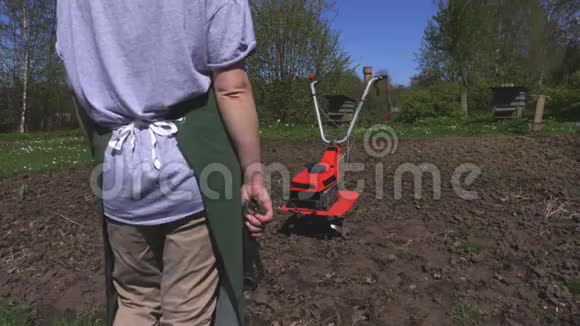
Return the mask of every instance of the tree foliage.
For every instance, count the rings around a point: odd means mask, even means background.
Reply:
[[[321,80],[320,93],[334,93],[351,90],[354,80],[350,57],[340,46],[338,33],[333,30],[325,14],[332,10],[334,4],[326,0],[257,0],[252,2],[258,46],[257,52],[248,61],[248,69],[254,83],[261,116],[267,120],[278,120],[282,122],[296,121],[309,121],[312,117],[311,103],[307,76],[313,72]]]
[[[62,65],[56,55],[54,48],[56,40],[56,0],[0,0],[0,131],[13,131],[20,125],[23,108],[27,108],[23,117],[25,130],[47,130],[70,126],[74,125],[69,93],[64,82],[64,74]]]
[[[486,0],[449,0],[447,1],[439,1],[439,11],[429,23],[426,29],[419,63],[421,70],[426,77],[432,80],[442,80],[461,84],[461,108],[466,114],[468,110],[467,98],[469,89],[475,84],[489,76],[491,57],[493,53],[493,42],[488,41],[493,38],[492,11]]]
[[[439,2],[439,11],[429,23],[426,29],[419,62],[421,71],[431,77],[448,81],[465,83],[469,85],[472,80],[479,78],[487,72],[481,67],[480,62],[490,61],[485,57],[489,56],[489,40],[492,34],[488,23],[491,14],[485,0],[450,0]]]
[[[438,0],[438,11],[425,29],[424,40],[418,59],[420,72],[414,81],[415,86],[428,87],[442,82],[459,83],[461,87],[461,99],[463,111],[467,111],[467,99],[479,96],[474,91],[480,92],[490,86],[505,84],[516,84],[535,89],[542,88],[544,84],[557,85],[567,84],[569,79],[579,68],[579,21],[580,2],[576,0]]]
[[[248,61],[248,71],[254,83],[257,102],[262,119],[267,123],[272,121],[289,122],[312,122],[312,105],[309,93],[308,74],[315,73],[321,81],[320,93],[356,93],[361,82],[352,69],[350,57],[340,46],[338,33],[331,28],[331,23],[327,17],[333,12],[333,2],[325,0],[251,0],[259,49]],[[55,52],[56,32],[56,0],[0,0],[0,131],[14,131],[18,129],[21,114],[25,107],[25,130],[46,130],[75,126],[74,111],[64,77],[64,69]]]

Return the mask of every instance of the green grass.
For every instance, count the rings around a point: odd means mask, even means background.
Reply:
[[[571,278],[566,281],[566,285],[568,288],[571,294],[575,296],[580,296],[580,279],[576,278]]]
[[[464,218],[464,223],[463,223],[466,228],[470,229],[474,226],[475,222],[474,218],[470,216],[468,216]]]
[[[481,251],[481,247],[478,242],[474,241],[475,240],[470,240],[476,222],[474,218],[470,216],[467,216],[462,219],[460,224],[458,226],[458,235],[461,239],[466,240],[462,247],[464,252],[467,254],[477,254]]]
[[[5,326],[27,326],[32,324],[32,320],[24,308],[21,307],[12,303],[0,303],[0,325]]]
[[[414,124],[405,124],[394,122],[383,123],[392,128],[399,138],[426,139],[459,136],[488,136],[511,135],[524,135],[529,134],[530,125],[530,121],[522,119],[516,120],[493,122],[489,120],[467,120],[467,121],[442,119],[420,121]],[[264,139],[285,140],[296,140],[319,139],[319,132],[317,126],[307,126],[277,125],[261,129],[261,135]],[[576,127],[574,123],[568,123],[558,122],[554,120],[546,120],[542,134],[570,134],[576,132]],[[373,123],[363,122],[355,128],[353,133],[356,138],[362,139],[369,128],[374,125]],[[331,128],[324,129],[330,134],[334,133],[338,135],[343,135],[340,131],[344,132],[344,130],[335,130]]]
[[[0,134],[0,152],[2,156],[0,163],[0,178],[19,174],[43,172],[78,167],[90,166],[92,162],[86,143],[80,130],[18,134]],[[527,120],[516,120],[500,122],[493,122],[486,118],[473,118],[469,120],[456,120],[444,118],[422,120],[412,124],[405,124],[387,121],[386,125],[392,128],[398,138],[402,139],[409,138],[415,139],[438,138],[456,136],[476,136],[519,135],[528,134],[529,126]],[[294,141],[319,139],[318,126],[313,126],[281,124],[264,127],[260,130],[261,138],[269,140],[275,140]],[[545,123],[544,134],[564,134],[576,132],[576,126],[572,123],[563,123],[548,119]],[[362,140],[369,129],[374,123],[362,121],[353,132],[355,139]],[[343,138],[345,130],[341,129],[326,128],[330,139]]]
[[[455,326],[475,326],[479,325],[483,322],[484,318],[478,306],[472,304],[460,303],[455,305],[452,309],[451,316],[452,324]]]
[[[74,129],[72,130],[63,130],[47,132],[38,132],[19,134],[21,133],[0,133],[0,142],[15,141],[40,140],[43,140],[49,138],[56,138],[79,137],[83,136],[81,129]]]
[[[27,173],[32,173],[86,166],[90,165],[92,160],[83,136],[65,135],[61,133],[49,134],[44,134],[14,135],[0,135],[0,153],[2,153],[2,159],[0,163],[0,178],[12,175]]]
[[[23,307],[10,302],[0,302],[0,326],[30,326],[35,325],[37,320]],[[54,326],[104,326],[106,325],[104,321],[94,318],[80,318],[56,320],[51,324]]]
[[[480,243],[474,240],[468,240],[463,244],[463,248],[465,252],[465,253],[470,254],[476,254],[476,255],[480,253],[482,249]]]
[[[567,149],[562,150],[562,155],[566,156],[564,157],[574,158],[576,154],[576,151],[574,149],[570,148],[565,148]]]
[[[545,157],[545,159],[549,161],[558,160],[563,158],[563,155],[561,154],[546,154]]]
[[[547,307],[537,307],[535,310],[535,314],[538,319],[544,322],[549,323],[550,323],[557,317],[555,312],[551,309]]]
[[[437,205],[441,203],[442,202],[438,199],[434,199],[431,195],[431,194],[427,192],[422,194],[420,198],[415,198],[415,203],[416,207],[420,209],[425,208],[430,208]]]

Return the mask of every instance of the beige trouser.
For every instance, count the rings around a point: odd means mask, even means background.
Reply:
[[[148,326],[153,325],[170,326],[202,326],[211,324],[216,305],[218,280],[216,261],[205,218],[201,214],[177,222],[156,226],[131,226],[108,221],[107,229],[114,256],[113,282],[118,295],[119,308],[114,321],[114,326]]]

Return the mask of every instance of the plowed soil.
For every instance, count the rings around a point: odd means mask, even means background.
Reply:
[[[364,164],[364,171],[347,173],[346,187],[351,189],[364,180],[364,190],[359,200],[346,217],[345,228],[349,231],[345,238],[325,234],[318,224],[302,218],[290,224],[288,215],[277,215],[259,246],[265,272],[256,290],[249,294],[248,316],[252,325],[396,325],[580,325],[580,285],[573,282],[580,280],[580,138],[572,136],[453,138],[437,140],[405,140],[400,142],[398,151],[383,158],[369,156],[360,142],[352,151],[351,162]],[[89,170],[69,170],[60,172],[12,177],[0,182],[0,296],[30,306],[41,324],[47,324],[55,316],[65,314],[94,314],[102,310],[104,296],[100,221],[96,213],[96,203],[88,184]],[[324,148],[317,142],[268,142],[264,144],[264,161],[285,163],[293,174],[307,163],[316,161]],[[402,198],[395,199],[396,170],[404,163],[416,164],[432,163],[440,173],[441,187],[440,198],[433,194],[433,180],[429,174],[424,175],[422,196],[418,199],[413,196],[414,182],[410,172],[403,175]],[[477,199],[463,200],[454,189],[452,181],[456,168],[465,163],[471,163],[481,167],[481,175],[465,185],[465,174],[459,180],[465,189],[476,193]],[[272,195],[278,205],[282,202],[281,179],[274,177]],[[377,175],[377,164],[384,174]]]

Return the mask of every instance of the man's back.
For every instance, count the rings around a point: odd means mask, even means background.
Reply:
[[[148,121],[155,120],[164,115],[166,108],[184,100],[205,93],[209,89],[212,63],[218,65],[239,56],[244,56],[255,47],[251,22],[246,24],[243,16],[250,13],[248,8],[243,8],[244,3],[233,0],[192,0],[188,1],[130,0],[58,0],[58,40],[57,49],[66,65],[70,83],[82,106],[92,109],[87,113],[97,122],[109,126],[138,119]],[[249,44],[243,44],[246,38]]]

